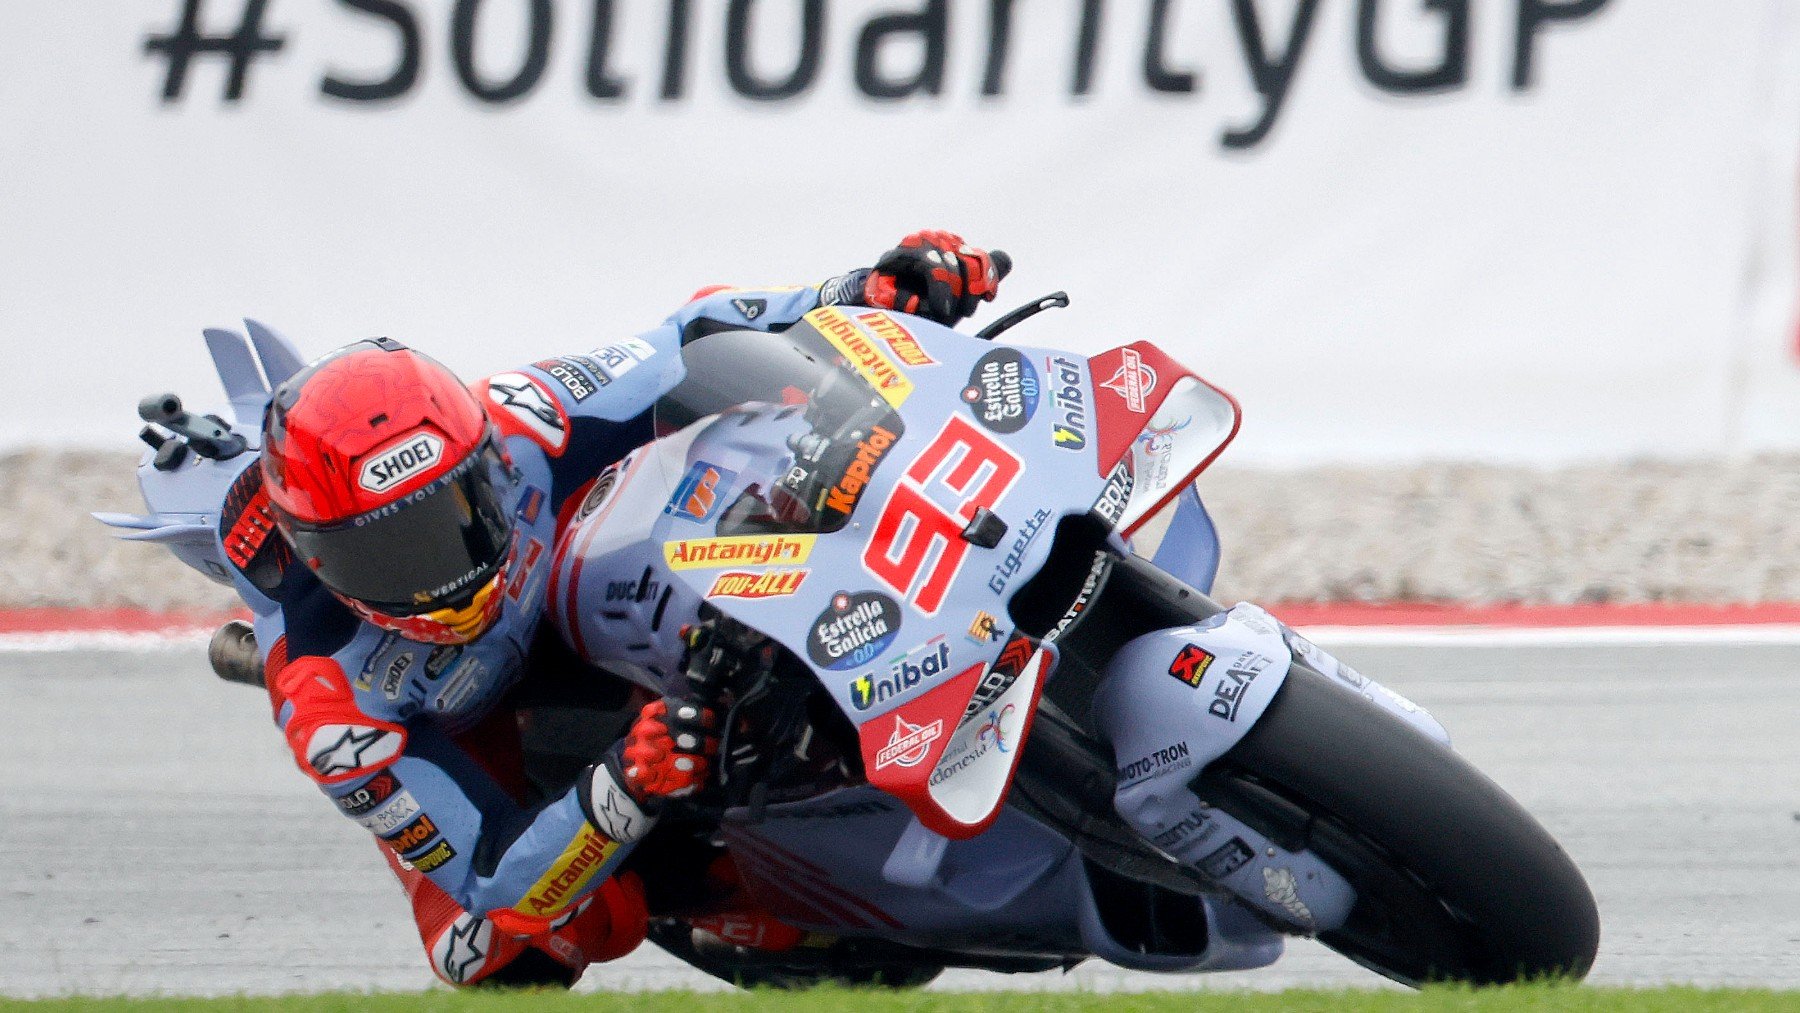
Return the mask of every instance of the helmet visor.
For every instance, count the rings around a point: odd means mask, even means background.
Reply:
[[[500,503],[494,475],[504,467],[490,440],[453,470],[393,504],[331,525],[312,525],[283,516],[284,527],[296,551],[329,589],[378,611],[395,616],[412,616],[462,604],[488,583],[501,568],[509,548],[512,521]]]

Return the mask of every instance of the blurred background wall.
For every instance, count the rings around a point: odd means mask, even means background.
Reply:
[[[1018,258],[1003,305],[1066,287],[1076,303],[1017,336],[1091,351],[1137,338],[1160,341],[1246,405],[1239,465],[1467,458],[1546,463],[1646,453],[1678,457],[1800,447],[1800,368],[1794,328],[1795,153],[1800,147],[1800,10],[1781,0],[567,0],[92,0],[0,9],[0,352],[25,395],[0,400],[0,445],[120,446],[134,431],[137,396],[167,386],[205,404],[214,396],[198,328],[256,315],[317,353],[360,336],[389,333],[472,373],[608,341],[656,323],[700,284],[806,282],[862,264],[917,226],[946,226]]]

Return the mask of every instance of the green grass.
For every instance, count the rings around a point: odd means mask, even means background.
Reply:
[[[1163,992],[1102,994],[1087,992],[889,992],[822,989],[804,992],[694,992],[676,991],[569,995],[561,992],[365,994],[341,993],[273,998],[184,999],[70,998],[32,1001],[0,999],[0,1011],[125,1010],[141,1013],[184,1011],[274,1011],[278,1013],[333,1013],[355,1011],[489,1011],[586,1010],[610,1013],[746,1013],[771,1009],[787,1013],[828,1013],[848,1009],[893,1013],[1104,1013],[1272,1013],[1276,1011],[1318,1011],[1322,1013],[1410,1013],[1414,1011],[1454,1011],[1470,1013],[1513,1013],[1517,1011],[1725,1011],[1800,1010],[1800,992],[1759,990],[1710,990],[1682,987],[1643,989],[1598,988],[1564,985],[1531,985],[1477,991],[1455,988],[1432,988],[1421,993],[1363,990],[1298,990],[1275,993],[1223,992]]]

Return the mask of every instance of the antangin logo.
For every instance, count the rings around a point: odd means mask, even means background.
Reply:
[[[823,307],[808,313],[804,319],[822,334],[880,394],[893,408],[899,408],[913,393],[914,385],[888,356],[875,345],[874,341],[841,310],[831,307]]]
[[[773,535],[769,536],[733,536],[664,542],[665,563],[673,570],[703,569],[736,566],[804,563],[809,557],[817,535]]]
[[[364,490],[376,493],[385,492],[426,471],[441,460],[444,444],[438,435],[427,431],[406,436],[402,441],[383,450],[363,464],[359,476],[359,484]]]
[[[540,917],[560,911],[575,897],[606,861],[619,847],[618,843],[606,837],[590,826],[585,826],[548,870],[512,909],[520,913]]]

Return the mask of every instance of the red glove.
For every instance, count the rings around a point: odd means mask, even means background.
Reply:
[[[666,698],[646,704],[624,740],[620,764],[621,781],[629,794],[641,804],[694,794],[706,781],[710,757],[716,755],[719,745],[715,712],[690,701]]]
[[[968,245],[959,235],[941,230],[924,230],[908,236],[895,248],[882,255],[864,282],[862,300],[865,305],[920,315],[949,326],[973,314],[981,301],[992,301],[1009,261]]]

